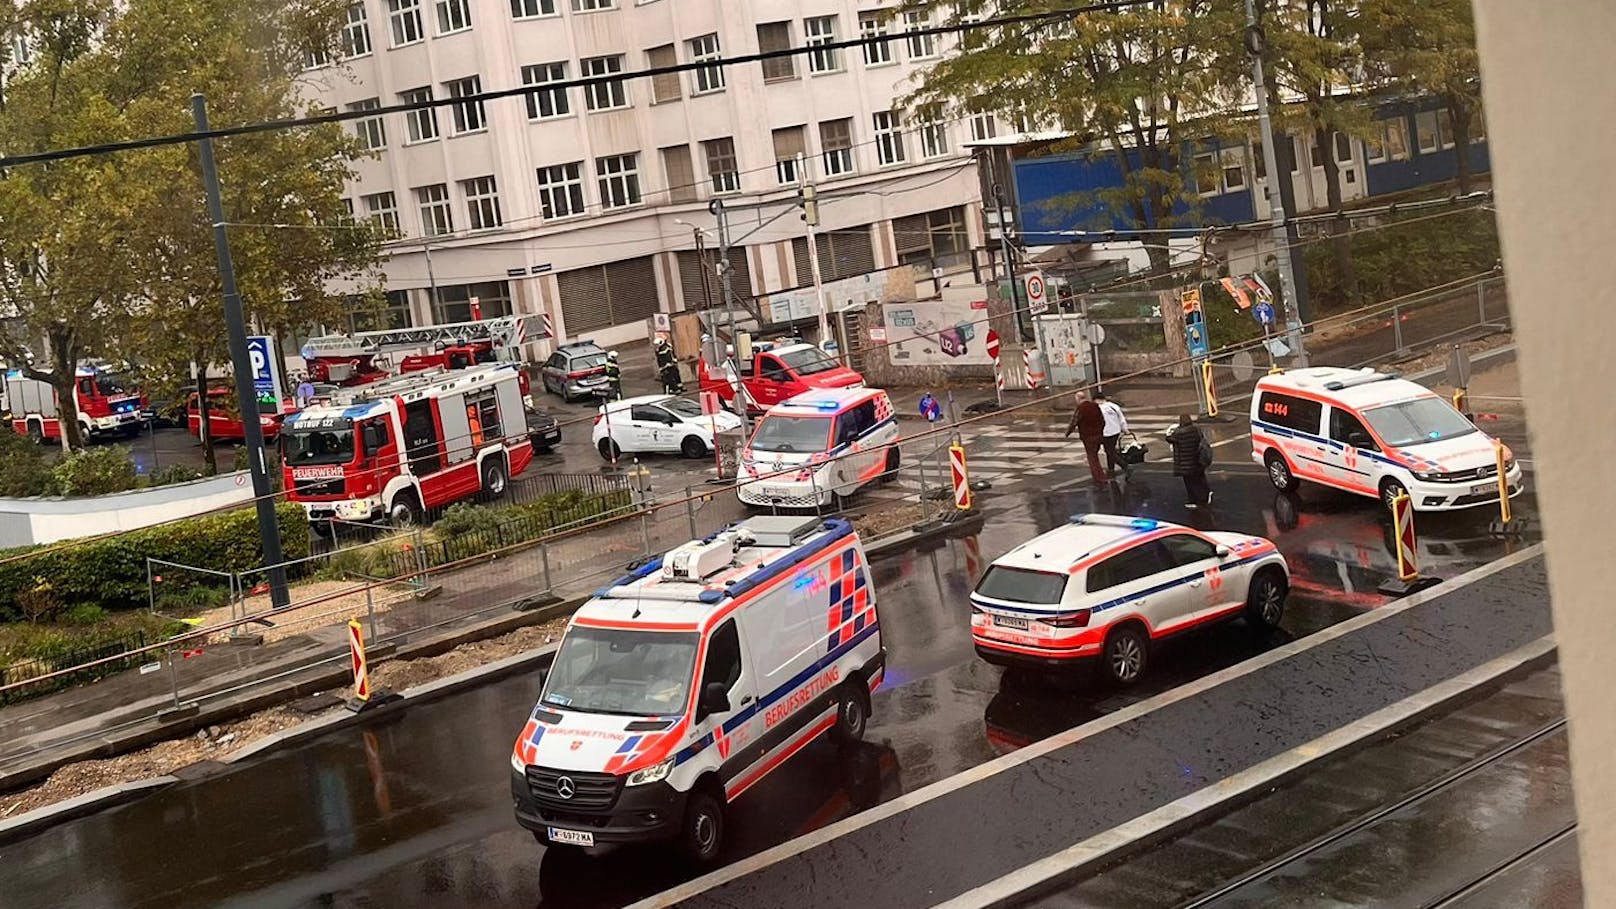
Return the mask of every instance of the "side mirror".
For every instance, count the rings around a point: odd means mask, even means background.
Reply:
[[[1227,558],[1232,552],[1229,546],[1222,545],[1217,546],[1215,551],[1218,558]]]
[[[1365,433],[1359,432],[1353,432],[1348,435],[1347,443],[1354,447],[1361,449],[1366,449],[1370,448],[1372,444],[1370,439]]]
[[[727,687],[721,682],[711,682],[704,685],[698,707],[698,720],[712,714],[727,712],[731,709],[727,695]]]

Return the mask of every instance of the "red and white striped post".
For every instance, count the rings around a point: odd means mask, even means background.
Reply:
[[[993,361],[997,400],[1000,407],[1003,408],[1003,392],[1005,384],[1000,357],[1001,350],[999,337],[994,329],[989,329],[986,334],[985,344],[986,351]]]

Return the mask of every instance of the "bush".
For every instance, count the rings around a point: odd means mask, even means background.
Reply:
[[[52,492],[53,484],[50,467],[47,461],[44,448],[15,433],[8,427],[0,427],[0,496],[18,498],[48,495]]]
[[[51,471],[55,493],[65,496],[96,496],[131,490],[139,486],[139,478],[127,449],[119,446],[104,446],[87,448],[73,452],[57,463]]]
[[[86,604],[110,610],[138,608],[147,605],[147,557],[223,571],[243,570],[257,567],[263,561],[254,508],[244,508],[218,514],[187,519],[88,542],[0,551],[0,619],[17,617],[20,594],[35,587],[35,577],[50,578],[57,601],[70,608]],[[305,512],[296,502],[276,505],[286,560],[303,558],[309,554],[310,538]]]
[[[78,604],[64,611],[57,619],[58,623],[63,625],[86,626],[96,625],[106,620],[109,614],[99,606],[88,604]]]
[[[1357,281],[1357,293],[1349,293],[1344,286],[1332,243],[1326,239],[1307,245],[1306,262],[1310,294],[1317,309],[1354,308],[1405,295],[1492,269],[1499,261],[1500,249],[1496,225],[1492,212],[1474,209],[1405,225],[1399,225],[1364,231],[1350,237],[1353,266]]]
[[[148,477],[149,485],[155,487],[194,481],[203,478],[203,473],[187,465],[181,464],[174,464],[151,473]]]

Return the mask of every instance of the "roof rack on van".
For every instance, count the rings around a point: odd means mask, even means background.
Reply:
[[[1333,380],[1325,383],[1323,387],[1330,391],[1339,391],[1347,388],[1399,378],[1396,374],[1370,371],[1362,375],[1340,380]]]

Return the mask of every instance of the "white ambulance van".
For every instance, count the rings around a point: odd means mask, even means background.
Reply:
[[[511,762],[515,818],[546,845],[583,846],[672,838],[698,864],[716,860],[724,838],[724,806],[826,732],[846,745],[861,739],[870,712],[870,695],[882,680],[885,658],[868,564],[858,535],[845,519],[758,516],[670,551],[601,590],[574,615],[555,656],[538,703],[516,742]]]
[[[1415,511],[1449,511],[1498,502],[1498,472],[1496,443],[1441,396],[1417,383],[1371,370],[1316,367],[1288,371],[1260,378],[1252,398],[1251,420],[1252,456],[1264,468],[1275,488],[1289,492],[1303,480],[1382,500],[1386,504],[1406,492]],[[1514,497],[1524,489],[1521,470],[1506,447],[1504,469],[1509,496]]]
[[[738,498],[748,506],[794,508],[832,507],[867,484],[896,477],[900,462],[900,434],[893,406],[885,390],[864,388],[813,389],[771,407],[760,421],[742,452]]]

